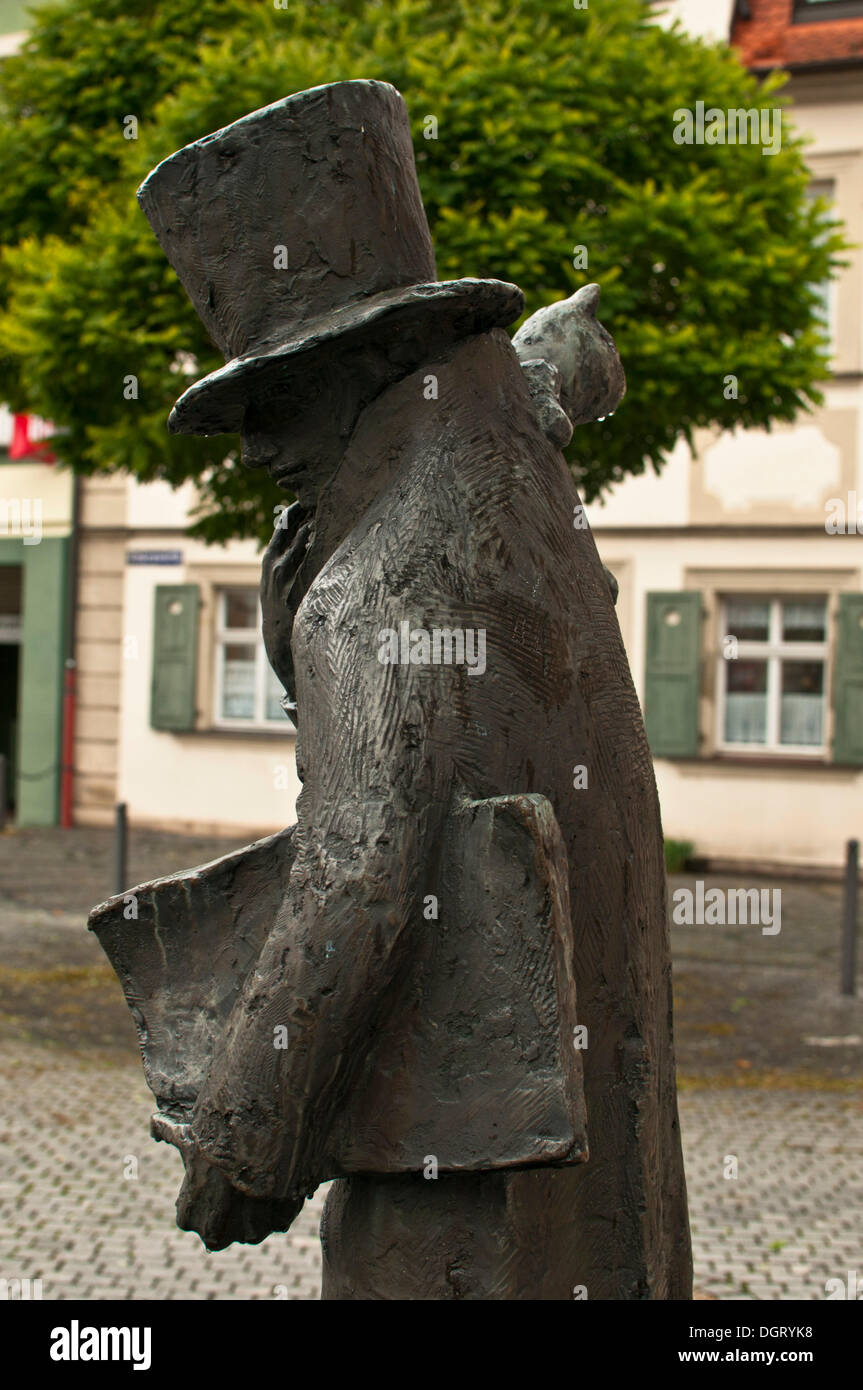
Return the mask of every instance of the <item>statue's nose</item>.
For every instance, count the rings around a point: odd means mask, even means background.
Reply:
[[[254,433],[243,433],[241,437],[242,441],[242,460],[247,467],[254,468],[267,466],[274,462],[279,452],[279,445],[271,436]]]

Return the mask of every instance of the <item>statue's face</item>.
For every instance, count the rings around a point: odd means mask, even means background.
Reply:
[[[322,487],[334,476],[361,411],[393,376],[385,358],[366,353],[346,355],[288,383],[280,395],[257,401],[247,409],[242,437],[244,463],[250,467],[266,466],[277,484],[293,492],[305,503],[313,503]]]
[[[259,401],[247,410],[242,440],[244,464],[251,467],[266,466],[274,480],[281,486],[298,493],[313,486],[322,486],[341,452],[343,430],[349,434],[355,420],[350,394],[334,382],[331,391],[324,393],[324,384],[319,375],[299,383],[290,383],[281,396]]]

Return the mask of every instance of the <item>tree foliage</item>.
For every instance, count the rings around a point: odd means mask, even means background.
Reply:
[[[815,403],[827,364],[814,287],[835,269],[842,242],[820,204],[809,201],[803,152],[785,117],[781,152],[765,157],[759,145],[675,144],[674,113],[678,108],[775,108],[781,79],[758,85],[730,50],[653,26],[646,0],[594,0],[582,11],[566,0],[293,0],[283,10],[266,0],[145,0],[55,0],[39,9],[26,49],[0,68],[0,390],[11,406],[53,419],[65,432],[60,445],[65,461],[82,473],[126,468],[143,480],[199,481],[203,508],[195,528],[209,539],[269,533],[277,494],[262,473],[243,470],[236,438],[169,437],[165,417],[185,385],[189,353],[200,375],[222,364],[135,202],[135,188],[154,165],[182,145],[296,89],[357,76],[387,79],[403,92],[411,114],[420,181],[442,277],[493,276],[520,284],[531,312],[594,279],[603,286],[601,316],[618,342],[627,372],[629,393],[614,418],[578,429],[569,451],[586,499],[649,464],[658,470],[678,439],[701,427],[767,426]],[[125,399],[124,381],[137,377],[138,399]],[[739,382],[736,400],[723,389],[729,374]],[[129,115],[137,119],[137,139],[125,138]]]

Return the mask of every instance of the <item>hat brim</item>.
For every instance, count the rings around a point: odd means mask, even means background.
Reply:
[[[303,333],[262,346],[234,359],[191,386],[176,403],[168,419],[168,432],[207,435],[240,432],[248,402],[287,385],[291,378],[309,368],[311,355],[331,343],[347,344],[352,339],[385,332],[388,338],[409,337],[414,328],[428,332],[435,319],[438,331],[448,328],[456,338],[510,325],[524,310],[524,297],[519,287],[506,282],[465,278],[454,281],[410,285],[382,293],[312,319],[303,326]]]

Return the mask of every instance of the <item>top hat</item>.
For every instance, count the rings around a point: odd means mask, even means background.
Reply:
[[[464,279],[438,283],[432,244],[418,185],[407,110],[401,95],[388,83],[360,80],[321,86],[289,96],[181,149],[156,167],[137,191],[141,206],[210,335],[226,359],[226,365],[191,386],[176,403],[167,422],[170,432],[208,434],[240,431],[248,402],[282,389],[326,345],[376,333],[392,341],[434,321],[457,337],[510,324],[523,310],[523,296],[516,286],[495,280]]]

